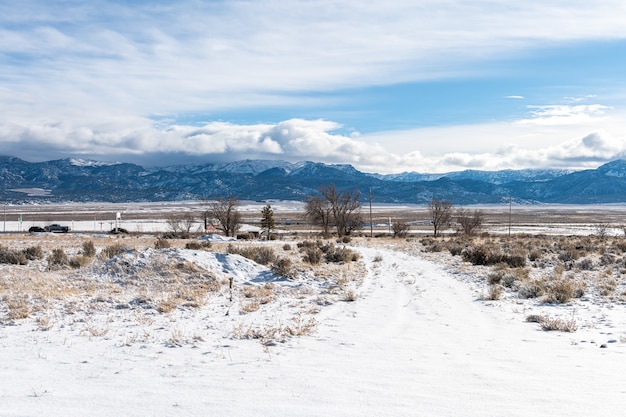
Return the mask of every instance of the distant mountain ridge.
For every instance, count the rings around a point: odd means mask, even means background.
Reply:
[[[322,185],[335,184],[339,190],[361,190],[365,202],[371,189],[373,201],[380,203],[424,203],[433,198],[450,200],[455,204],[495,204],[504,202],[511,198],[518,203],[557,203],[580,204],[618,203],[626,202],[626,160],[616,160],[591,170],[575,171],[559,169],[537,169],[489,171],[470,170],[438,174],[408,173],[385,175],[360,172],[350,165],[331,165],[307,161],[295,163],[265,160],[245,160],[233,162],[180,165],[146,168],[133,164],[117,162],[103,162],[71,158],[33,163],[9,156],[0,156],[0,196],[5,202],[15,204],[54,202],[127,202],[193,200],[233,195],[242,200],[290,200],[303,201]],[[27,193],[33,189],[46,189],[46,193]]]

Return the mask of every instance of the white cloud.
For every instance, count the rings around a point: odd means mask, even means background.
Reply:
[[[51,156],[86,155],[107,158],[169,154],[223,158],[260,157],[352,163],[363,170],[386,172],[405,170],[440,171],[445,169],[519,167],[582,160],[599,161],[623,153],[623,129],[608,107],[597,105],[533,106],[531,116],[516,123],[505,122],[345,136],[336,132],[341,127],[333,121],[292,119],[273,124],[206,123],[202,127],[154,123],[150,115],[209,114],[216,111],[281,106],[296,106],[324,100],[310,93],[443,78],[476,72],[476,63],[515,54],[542,45],[579,40],[618,39],[626,38],[625,1],[578,2],[551,0],[533,3],[504,0],[420,0],[395,0],[373,3],[343,0],[224,2],[141,2],[25,0],[0,4],[0,137],[4,153],[42,160]],[[525,99],[519,95],[510,95],[508,99]]]
[[[531,118],[521,120],[516,123],[523,124],[550,125],[578,124],[603,121],[608,120],[604,113],[609,107],[597,104],[591,105],[560,105],[538,106],[528,106],[532,109]]]
[[[82,2],[34,1],[11,2],[2,6],[0,52],[19,59],[3,59],[0,69],[5,74],[11,74],[10,92],[23,94],[25,104],[38,103],[37,111],[58,111],[74,106],[83,110],[133,111],[136,115],[163,114],[244,106],[279,98],[281,102],[297,105],[299,98],[282,93],[314,91],[431,79],[472,72],[472,63],[527,49],[539,42],[624,38],[626,31],[626,3],[617,0],[588,3],[553,0],[530,5],[502,0],[449,1],[442,3],[438,0],[394,0],[373,4],[345,0],[225,2],[201,2],[188,0],[169,4],[149,2],[124,4],[104,1]]]
[[[79,156],[105,160],[120,160],[161,165],[177,163],[170,155],[176,155],[194,160],[234,160],[246,158],[279,159],[290,161],[311,160],[329,163],[350,163],[363,171],[384,173],[405,171],[438,172],[480,168],[484,170],[555,167],[589,168],[614,159],[626,157],[626,133],[622,130],[619,136],[600,130],[574,138],[548,140],[544,137],[531,146],[524,141],[534,130],[537,135],[542,128],[530,125],[505,124],[455,127],[454,134],[463,134],[460,141],[471,142],[477,134],[484,140],[484,134],[505,137],[507,130],[511,135],[507,141],[492,142],[492,146],[467,150],[442,147],[439,151],[421,145],[417,139],[438,134],[450,137],[452,130],[444,127],[440,133],[430,129],[394,133],[399,137],[404,134],[414,146],[400,151],[373,141],[370,135],[347,136],[336,132],[341,126],[332,121],[293,119],[274,124],[239,125],[221,122],[211,122],[199,127],[178,125],[162,130],[154,129],[147,119],[143,124],[136,122],[135,129],[106,129],[104,125],[97,129],[65,122],[23,126],[17,125],[0,125],[0,135],[3,147],[10,154],[32,159],[31,149],[38,149],[39,160],[57,157]]]

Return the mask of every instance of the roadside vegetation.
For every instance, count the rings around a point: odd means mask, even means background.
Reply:
[[[492,236],[485,234],[473,237],[461,235],[449,236],[443,239],[422,238],[419,242],[426,256],[432,255],[458,257],[462,262],[472,265],[473,273],[483,279],[484,289],[482,299],[490,301],[504,299],[536,300],[536,306],[555,306],[572,303],[580,299],[593,299],[605,302],[626,302],[626,238],[621,236],[609,236],[605,234],[597,234],[593,236],[558,236],[536,235]],[[574,319],[551,318],[541,315],[530,315],[526,321],[538,323],[543,330],[576,331],[577,327]]]
[[[301,305],[293,316],[279,326],[265,327],[248,323],[233,330],[232,337],[257,339],[265,345],[290,337],[310,334],[316,327],[315,315],[321,307],[339,302],[354,301],[358,298],[357,288],[364,274],[364,269],[357,252],[348,248],[344,240],[295,240],[291,243],[282,242],[242,241],[235,243],[205,241],[144,235],[132,237],[106,237],[94,239],[58,238],[50,241],[44,236],[30,236],[11,242],[14,247],[0,246],[0,325],[8,325],[24,319],[34,319],[42,332],[65,324],[64,320],[82,320],[90,324],[90,317],[105,312],[128,311],[139,321],[154,320],[154,315],[166,315],[201,308],[211,302],[223,303],[240,315],[250,316],[267,308],[276,309],[273,303],[284,302],[284,294],[294,292],[292,306]],[[236,282],[225,278],[220,271],[207,270],[193,262],[181,260],[180,251],[196,251],[199,258],[204,253],[237,254],[267,267],[275,278],[257,284]],[[106,329],[87,326],[85,331],[92,337],[105,337]],[[279,281],[300,283],[294,289],[273,283],[275,279]],[[181,343],[181,337],[172,337],[167,343],[173,347]],[[309,258],[308,248],[320,254],[314,259]],[[309,289],[310,282],[319,283]]]

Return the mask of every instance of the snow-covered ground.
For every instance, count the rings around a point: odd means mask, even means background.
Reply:
[[[269,270],[237,255],[175,249],[143,251],[114,262],[93,278],[103,281],[121,279],[114,271],[141,269],[154,257],[164,256],[176,265],[191,264],[234,282],[235,287],[261,287],[272,283],[274,300],[250,314],[238,314],[245,300],[223,289],[198,308],[177,308],[166,314],[140,312],[130,307],[84,315],[79,312],[52,317],[47,329],[33,317],[0,326],[0,416],[200,416],[597,416],[622,415],[626,401],[626,306],[618,303],[606,304],[578,301],[568,306],[550,306],[547,314],[560,315],[587,324],[575,333],[543,332],[536,323],[525,323],[525,316],[534,313],[532,301],[508,299],[485,302],[471,270],[441,254],[423,255],[389,239],[383,244],[363,239],[352,248],[361,253],[359,279],[349,283],[357,301],[347,301],[331,289],[325,279],[286,280],[275,276]],[[245,338],[252,329],[280,329],[279,337]],[[284,329],[302,329],[302,337],[291,336]]]

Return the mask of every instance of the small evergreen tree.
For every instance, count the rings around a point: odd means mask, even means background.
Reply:
[[[266,239],[269,240],[270,236],[271,229],[275,228],[275,224],[273,215],[273,211],[268,203],[261,211],[262,215],[261,223],[261,227],[267,231],[267,235]]]

